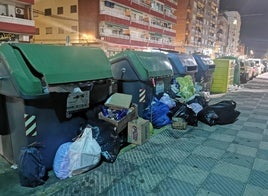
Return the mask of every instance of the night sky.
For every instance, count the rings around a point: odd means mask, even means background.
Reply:
[[[253,50],[255,55],[259,57],[263,56],[264,54],[268,52],[268,0],[220,0],[220,11],[238,11],[241,16],[241,23],[242,21],[241,27],[240,38],[241,42],[245,44],[248,50]]]

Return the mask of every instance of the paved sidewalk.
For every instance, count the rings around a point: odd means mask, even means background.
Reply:
[[[234,124],[210,126],[199,122],[197,127],[188,126],[187,132],[173,131],[168,125],[162,129],[147,142],[141,146],[137,146],[126,152],[120,154],[114,164],[104,162],[98,167],[86,173],[64,180],[58,180],[51,171],[50,176],[45,185],[34,188],[20,187],[16,171],[9,169],[8,165],[2,161],[0,163],[0,191],[1,195],[113,195],[135,196],[140,195],[186,196],[191,195],[261,196],[268,196],[268,72],[244,85],[241,89],[213,98],[210,103],[215,103],[222,100],[234,100],[237,104],[237,110],[241,112],[238,120]]]

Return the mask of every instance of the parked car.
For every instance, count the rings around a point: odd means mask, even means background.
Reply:
[[[240,81],[243,83],[245,83],[250,80],[254,77],[254,66],[253,68],[250,64],[250,61],[242,60],[240,60]]]
[[[263,61],[262,59],[262,62],[264,66],[264,72],[267,72],[268,70],[268,60],[264,59]]]
[[[255,61],[254,61],[251,59],[246,59],[245,62],[246,63],[251,67],[252,67],[253,75],[252,73],[252,78],[253,78],[259,75],[259,72],[257,67]]]
[[[259,58],[251,58],[250,60],[254,61],[255,63],[256,69],[257,67],[258,75],[259,75],[263,73],[264,72],[265,66],[263,64],[261,59]]]

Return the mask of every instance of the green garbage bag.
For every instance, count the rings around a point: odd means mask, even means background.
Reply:
[[[183,77],[177,77],[176,80],[178,82],[179,86],[180,93],[181,97],[185,99],[186,101],[190,99],[191,97],[195,95],[195,89],[192,78],[190,75],[187,75]]]

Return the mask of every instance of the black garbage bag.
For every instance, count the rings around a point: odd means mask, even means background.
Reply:
[[[177,101],[175,109],[172,110],[173,113],[168,114],[171,115],[174,117],[178,117],[182,118],[186,121],[188,125],[194,126],[198,126],[198,119],[194,111],[189,107],[188,106],[187,104],[178,102]]]
[[[210,105],[211,110],[212,108],[218,116],[219,117],[217,120],[217,124],[222,125],[226,124],[230,124],[236,121],[238,117],[240,114],[240,112],[235,109],[236,107],[236,102],[232,100],[224,100],[212,105]]]
[[[224,100],[217,103],[206,107],[198,113],[198,120],[207,124],[211,126],[217,124],[222,125],[226,124],[230,124],[236,121],[238,116],[240,115],[240,112],[235,109],[236,107],[236,102],[235,102],[232,100]]]
[[[208,107],[203,108],[197,115],[198,120],[210,126],[216,125],[217,123],[217,119],[218,121],[219,117],[215,112],[210,106],[206,106]]]

